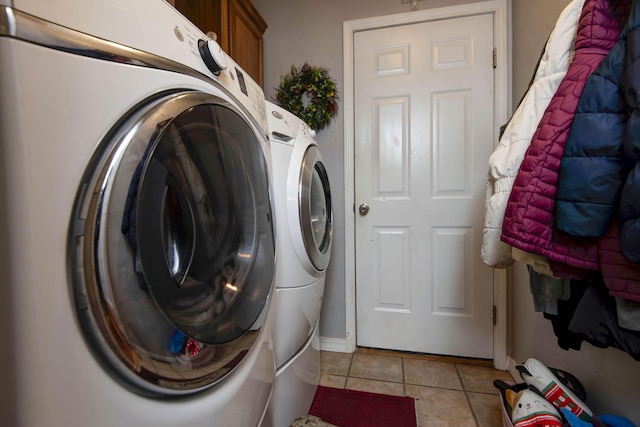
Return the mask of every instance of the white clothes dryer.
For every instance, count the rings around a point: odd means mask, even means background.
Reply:
[[[0,265],[5,276],[0,292],[0,337],[5,346],[2,357],[0,425],[24,427],[258,426],[264,418],[275,378],[271,303],[274,296],[275,241],[270,189],[270,154],[263,91],[220,48],[166,2],[150,0],[123,3],[116,0],[83,1],[0,0],[0,232]]]
[[[277,370],[274,392],[265,423],[274,427],[290,425],[297,416],[305,415],[309,409],[316,391],[320,376],[319,334],[318,327],[324,290],[326,269],[330,261],[332,234],[332,214],[330,186],[327,173],[319,147],[314,138],[315,134],[303,121],[284,109],[267,101],[267,114],[273,165],[273,189],[276,213],[277,237],[276,243],[277,253],[275,325],[275,345],[274,350]]]

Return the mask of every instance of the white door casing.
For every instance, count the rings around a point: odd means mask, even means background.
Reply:
[[[399,330],[383,332],[388,317],[408,317],[401,330],[414,329],[413,333],[424,331],[426,324],[411,324],[417,321],[406,314],[415,308],[408,309],[418,299],[429,300],[432,307],[434,302],[441,317],[467,318],[470,322],[456,326],[461,331],[474,323],[470,316],[474,310],[469,298],[473,291],[472,281],[481,280],[482,274],[474,278],[458,275],[454,279],[456,292],[441,287],[437,292],[425,291],[420,287],[407,288],[400,285],[409,278],[394,277],[395,265],[421,264],[393,255],[398,253],[412,253],[414,257],[425,260],[424,266],[413,270],[413,274],[432,278],[434,272],[456,276],[456,265],[447,263],[446,256],[438,260],[438,255],[447,251],[462,252],[471,266],[469,272],[483,270],[476,262],[480,254],[469,250],[477,238],[472,228],[473,218],[460,218],[451,222],[456,215],[443,215],[446,212],[473,211],[481,225],[483,194],[476,186],[484,187],[485,166],[493,145],[497,143],[498,128],[507,118],[506,0],[494,1],[346,22],[344,28],[345,51],[346,351],[354,351],[356,324],[355,306],[355,232],[376,222],[376,216],[385,210],[382,207],[392,200],[405,206],[399,211],[415,217],[419,211],[424,217],[429,211],[430,223],[410,234],[408,228],[393,226],[380,228],[364,238],[377,241],[370,245],[383,251],[375,255],[386,261],[358,271],[358,280],[375,268],[387,284],[395,279],[393,286],[376,287],[376,298],[387,301],[366,302],[358,308],[362,310],[370,303],[377,304],[378,325],[366,316],[361,319],[371,325],[379,334],[392,337],[390,347],[402,348]],[[496,65],[493,75],[483,77],[493,79],[494,95],[487,98],[489,110],[486,114],[453,115],[459,126],[448,131],[438,124],[437,115],[429,112],[433,103],[435,114],[453,108],[454,114],[460,108],[479,108],[472,102],[478,95],[472,91],[448,91],[441,79],[437,86],[429,87],[428,81],[413,80],[409,71],[416,71],[421,65],[425,69],[417,74],[431,73],[432,66],[414,62],[417,51],[436,52],[427,54],[427,63],[432,62],[433,55],[449,56],[450,65],[440,64],[446,69],[434,71],[454,75],[461,64],[456,65],[456,55],[471,55],[471,44],[478,43],[469,39],[457,39],[447,29],[452,22],[436,21],[462,17],[460,22],[465,27],[478,20],[485,26],[480,32],[493,32],[493,45],[481,47],[485,53],[496,47]],[[496,325],[484,339],[489,345],[475,355],[458,349],[438,349],[437,344],[434,352],[494,358],[494,367],[506,369],[506,272],[485,270],[484,281],[493,282],[485,287],[484,304],[491,310],[491,299],[497,307]],[[379,158],[367,158],[368,155],[376,155],[378,148],[358,151],[358,166],[370,164],[383,165],[379,171],[364,168],[374,191],[370,195],[354,189],[354,160],[358,139],[381,139],[371,134],[395,129],[401,141],[404,134],[406,141],[383,147]],[[369,46],[370,58],[362,59],[384,76],[373,94],[368,95],[372,111],[362,111],[358,100],[353,98],[368,73],[357,69],[357,44],[379,32],[379,41]],[[438,42],[424,40],[424,46],[412,47],[412,52],[400,40],[392,40],[394,32],[387,27],[405,25],[415,31],[424,31],[425,24]],[[475,127],[474,132],[484,132],[480,139],[485,141],[484,146],[470,156],[459,157],[464,152],[471,155],[471,147],[466,147],[462,130],[465,125],[468,133],[475,120],[489,120],[488,132]],[[480,178],[443,167],[443,160],[450,157],[459,168],[464,161],[468,166],[475,156],[482,159],[475,162],[476,175],[482,169]],[[422,201],[409,184],[411,177],[426,182]],[[354,118],[360,116],[383,117],[382,126],[366,123],[361,126]],[[371,205],[369,214],[362,217],[357,213],[360,202]],[[442,245],[437,250],[420,242],[431,240]],[[357,341],[361,345],[370,345],[365,332]],[[445,138],[458,141],[458,145],[437,143]],[[386,248],[378,245],[379,238],[392,244]],[[425,93],[415,94],[415,88],[425,86]],[[408,56],[416,70],[409,70]],[[486,323],[490,313],[484,313],[482,322]],[[426,351],[422,348],[403,348],[414,351]],[[396,224],[409,224],[399,217]],[[354,84],[355,72],[358,72],[358,83]],[[399,86],[389,93],[389,86]],[[485,83],[484,87],[491,87],[491,81]],[[353,112],[358,105],[357,116]],[[431,268],[428,265],[433,260]]]

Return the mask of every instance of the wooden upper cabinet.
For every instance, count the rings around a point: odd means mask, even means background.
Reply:
[[[175,0],[175,8],[207,34],[211,31],[216,33],[218,42],[222,48],[226,52],[258,83],[263,87],[263,35],[267,28],[267,24],[249,0]]]

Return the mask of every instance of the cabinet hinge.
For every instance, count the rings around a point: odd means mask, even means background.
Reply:
[[[496,326],[497,324],[497,308],[494,304],[493,309],[493,325]]]
[[[497,68],[497,50],[494,46],[493,51],[493,67],[494,69]]]

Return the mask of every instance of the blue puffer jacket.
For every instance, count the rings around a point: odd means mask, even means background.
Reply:
[[[556,228],[575,237],[599,237],[606,231],[617,213],[621,222],[621,244],[626,257],[633,262],[640,262],[640,167],[637,163],[640,159],[640,0],[633,0],[627,24],[617,44],[589,78],[582,94],[567,143],[561,164],[556,205]]]
[[[624,84],[625,91],[624,96],[628,107],[629,113],[624,140],[624,156],[630,171],[626,178],[621,197],[619,208],[619,217],[621,224],[621,237],[620,241],[623,252],[628,259],[634,262],[640,262],[640,6],[638,1],[634,1],[630,17],[633,22],[629,32],[626,60],[627,67]]]

